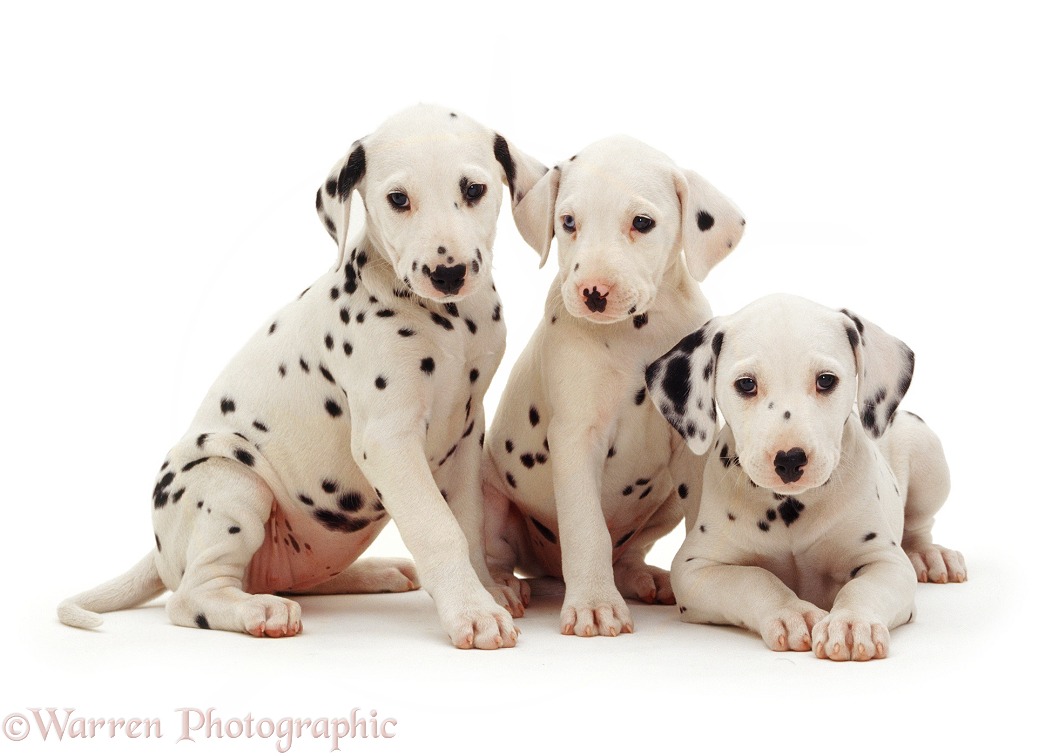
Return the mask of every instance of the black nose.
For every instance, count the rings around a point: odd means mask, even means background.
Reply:
[[[778,452],[774,460],[775,470],[784,483],[790,483],[799,480],[803,474],[803,467],[807,462],[807,456],[803,449],[796,447],[786,451],[782,451]]]
[[[431,282],[437,290],[446,294],[455,294],[460,290],[463,284],[466,271],[466,267],[463,263],[449,267],[440,264],[434,269],[430,275]]]
[[[600,294],[597,287],[593,287],[590,292],[586,287],[583,291],[583,294],[587,308],[594,312],[602,312],[606,309],[607,303],[606,298],[609,294]]]

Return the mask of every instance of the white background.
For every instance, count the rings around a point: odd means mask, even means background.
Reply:
[[[0,717],[38,707],[75,707],[79,716],[160,718],[162,739],[49,743],[46,752],[276,752],[274,741],[214,739],[177,744],[179,707],[214,708],[221,717],[338,717],[357,707],[399,720],[396,739],[345,743],[343,751],[528,750],[746,752],[1003,752],[1034,731],[1036,592],[1033,581],[1035,416],[1032,386],[1037,149],[1035,24],[1010,4],[822,3],[641,3],[351,3],[3,4],[0,14],[0,285],[3,525]],[[924,416],[943,438],[955,481],[935,535],[966,555],[971,579],[963,586],[920,586],[916,622],[893,632],[890,660],[838,665],[801,654],[774,654],[748,632],[678,623],[674,608],[634,607],[637,633],[614,640],[559,637],[557,600],[541,599],[523,620],[520,647],[499,653],[452,650],[426,594],[303,599],[306,633],[293,640],[266,640],[173,627],[159,606],[111,615],[97,633],[61,627],[53,614],[59,600],[125,570],[152,545],[149,492],[166,450],[184,431],[209,383],[250,333],[333,263],[335,250],[313,212],[313,192],[348,146],[394,112],[418,101],[442,103],[479,119],[549,165],[605,135],[629,132],[704,175],[739,204],[749,221],[743,242],[704,284],[716,313],[729,312],[767,292],[788,291],[860,313],[905,340],[917,352],[917,377],[903,406]],[[505,210],[501,217],[494,268],[509,330],[509,349],[487,399],[489,412],[537,319],[556,259],[540,272]],[[0,742],[4,754],[44,751],[36,732],[20,743]],[[677,533],[659,543],[652,558],[666,566],[682,537]],[[330,742],[303,738],[292,753],[328,753]],[[373,547],[379,553],[404,554],[391,529]]]

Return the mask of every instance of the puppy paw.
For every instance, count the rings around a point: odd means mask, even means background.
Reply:
[[[640,562],[634,563],[617,562],[614,567],[615,584],[623,597],[637,599],[649,604],[675,604],[675,597],[671,587],[670,575],[669,571]]]
[[[824,617],[816,623],[812,631],[812,646],[817,657],[837,661],[855,660],[860,661],[886,657],[890,644],[890,633],[885,625],[843,610],[838,610]]]
[[[495,584],[486,588],[498,604],[509,610],[510,614],[515,618],[524,616],[526,606],[529,605],[531,590],[528,582],[510,573],[493,574]]]
[[[612,585],[596,591],[581,592],[568,590],[564,598],[561,616],[561,632],[565,635],[576,635],[582,637],[592,637],[597,635],[614,637],[620,634],[633,632],[634,626],[629,609],[617,589]]]
[[[911,542],[903,543],[904,549],[909,557],[919,582],[923,583],[930,582],[934,583],[963,582],[968,578],[964,558],[960,552],[935,544],[919,544]]]
[[[826,612],[807,601],[798,601],[797,603],[765,616],[760,623],[762,639],[772,651],[808,651],[812,649],[812,631],[816,624],[826,616]]]
[[[442,612],[442,622],[449,635],[454,646],[460,649],[485,649],[490,650],[515,647],[519,632],[515,627],[511,616],[505,608],[494,603],[488,595],[487,601],[482,601],[473,607]]]
[[[301,607],[297,602],[278,596],[261,594],[250,596],[239,603],[236,610],[242,630],[255,637],[268,637],[275,638],[296,636],[302,630],[301,615]]]

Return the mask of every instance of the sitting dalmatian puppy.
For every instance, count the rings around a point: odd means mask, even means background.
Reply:
[[[673,562],[671,575],[681,619],[691,622],[738,625],[758,632],[773,651],[813,649],[819,658],[866,660],[888,655],[889,629],[912,620],[915,582],[960,582],[967,579],[963,556],[932,542],[933,519],[949,492],[949,472],[939,439],[917,416],[896,410],[911,381],[915,356],[905,344],[848,311],[836,311],[794,296],[776,295],[759,300],[731,316],[714,318],[648,367],[646,375],[651,400],[697,454],[709,453],[700,512]],[[716,402],[726,422],[716,441]]]
[[[61,604],[59,618],[70,626],[95,627],[102,622],[96,613],[134,606],[170,589],[167,613],[174,624],[272,637],[292,636],[301,630],[299,603],[275,594],[398,591],[416,588],[418,577],[434,599],[444,628],[458,648],[514,646],[517,631],[487,570],[482,547],[481,447],[484,440],[483,396],[504,352],[505,331],[500,300],[491,279],[492,246],[505,183],[517,201],[548,169],[515,149],[501,136],[463,116],[438,107],[420,106],[399,113],[352,147],[317,192],[317,212],[338,246],[338,263],[262,327],[217,379],[188,431],[163,464],[152,495],[155,549],[126,574]],[[356,561],[388,521],[392,516],[415,561]],[[363,198],[367,224],[348,244],[351,199],[356,190]]]
[[[696,459],[645,399],[644,372],[647,364],[685,333],[689,321],[703,323],[711,314],[698,282],[733,249],[742,236],[744,221],[737,208],[698,175],[679,168],[663,154],[629,137],[600,140],[544,176],[526,196],[514,215],[523,237],[546,260],[553,237],[558,237],[559,272],[550,289],[541,323],[512,371],[488,435],[484,471],[488,561],[493,575],[504,585],[513,615],[520,616],[531,592],[528,584],[513,575],[562,577],[566,587],[561,616],[563,634],[615,636],[634,627],[624,596],[649,602],[674,603],[667,572],[644,562],[651,545],[682,521],[682,500],[698,501],[701,483]]]

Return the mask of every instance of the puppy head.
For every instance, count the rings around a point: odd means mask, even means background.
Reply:
[[[755,484],[792,496],[827,482],[840,460],[845,425],[857,401],[863,426],[875,437],[882,435],[911,381],[914,354],[907,346],[878,327],[849,312],[832,310],[803,299],[786,295],[774,295],[755,302],[731,316],[714,318],[646,369],[650,399],[698,455],[706,452],[714,438],[717,417],[715,402],[732,431],[741,467]]]
[[[346,252],[351,200],[355,190],[360,194],[366,210],[366,231],[393,267],[397,277],[421,297],[447,302],[461,300],[490,279],[493,240],[505,184],[509,186],[515,203],[545,172],[545,167],[509,144],[503,137],[459,113],[435,106],[419,105],[391,117],[373,133],[354,143],[349,153],[337,163],[317,195],[317,212],[338,246],[340,265]]]
[[[632,138],[615,136],[595,143],[541,177],[515,209],[516,224],[527,242],[541,254],[542,266],[547,258],[553,237],[557,237],[563,301],[570,315],[606,324],[641,314],[651,306],[666,270],[685,252],[685,261],[694,278],[702,281],[712,267],[733,249],[742,236],[744,221],[737,207],[695,173],[678,168],[667,156]]]

